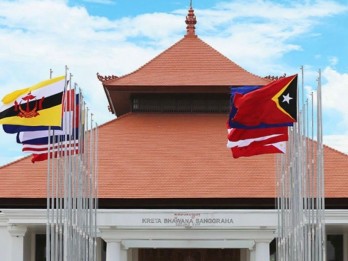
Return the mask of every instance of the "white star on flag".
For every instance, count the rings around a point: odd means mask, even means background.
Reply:
[[[293,99],[293,98],[289,96],[289,92],[287,95],[283,95],[283,102],[287,102],[289,104],[291,99]]]

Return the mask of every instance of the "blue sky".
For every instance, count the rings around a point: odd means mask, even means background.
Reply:
[[[190,1],[178,0],[169,1],[159,0],[91,0],[71,1],[65,0],[39,1],[29,0],[13,1],[1,0],[0,5],[0,98],[11,91],[32,85],[49,77],[49,70],[53,69],[53,76],[62,75],[67,64],[74,80],[82,89],[99,125],[115,117],[107,111],[107,102],[101,83],[97,80],[96,73],[104,75],[122,75],[133,71],[181,39],[185,33],[185,19]],[[318,70],[322,69],[324,124],[324,143],[344,153],[348,153],[348,45],[348,1],[316,1],[312,0],[296,1],[254,0],[247,1],[193,0],[193,5],[198,22],[196,31],[199,37],[230,59],[254,74],[262,76],[300,73],[300,67],[304,65],[305,85],[307,91],[315,90]],[[27,155],[21,152],[21,146],[15,142],[15,136],[4,133],[0,130],[0,166]]]

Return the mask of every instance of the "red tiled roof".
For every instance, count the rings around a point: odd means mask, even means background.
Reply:
[[[103,82],[104,87],[129,86],[212,86],[265,85],[270,81],[250,73],[238,65],[233,62],[196,36],[186,36],[146,64],[141,67],[137,70],[131,73],[118,78],[110,79]]]
[[[228,116],[221,114],[152,114],[130,113],[103,125],[99,129],[99,198],[267,198],[276,196],[275,187],[275,155],[263,155],[246,158],[233,159],[226,147],[226,133],[225,124]],[[46,198],[46,172],[47,162],[32,164],[27,157],[13,163],[0,167],[0,198]],[[348,198],[348,192],[348,156],[325,146],[324,152],[325,158],[324,162],[326,181],[326,197],[337,198]]]

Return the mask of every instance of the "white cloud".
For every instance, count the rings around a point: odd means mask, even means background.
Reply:
[[[97,122],[101,124],[114,117],[108,110],[108,104],[101,83],[97,80],[96,72],[107,75],[115,74],[119,76],[132,71],[147,62],[165,48],[179,39],[178,33],[180,26],[175,15],[168,14],[140,15],[132,19],[128,18],[112,21],[104,17],[98,17],[89,15],[84,7],[69,7],[65,1],[0,1],[0,64],[2,69],[0,73],[0,97],[13,90],[26,87],[45,79],[49,78],[49,69],[53,69],[54,76],[64,74],[64,68],[67,64],[73,76],[73,82],[77,82],[85,95],[88,106],[93,113]],[[4,149],[4,154],[0,156],[3,160],[14,153],[21,154],[20,149],[15,142],[15,137],[12,138],[1,132],[0,147],[5,148],[11,148],[10,141],[18,149],[14,152]],[[143,37],[145,42],[149,42],[149,45],[136,44],[127,38]],[[10,156],[11,160],[17,156]]]
[[[337,65],[339,61],[338,57],[331,56],[333,57],[329,57],[329,62],[331,66],[333,66]]]
[[[328,66],[323,70],[321,72],[322,98],[323,121],[324,139],[324,144],[348,154],[348,104],[344,97],[348,97],[348,73],[341,73]],[[311,102],[310,93],[313,93],[314,107],[315,109],[317,105],[317,90],[318,86],[319,72],[310,68],[305,71],[305,78],[310,79],[311,85],[306,85],[305,89],[310,104]],[[315,113],[313,117],[317,117]]]
[[[102,4],[111,5],[115,4],[115,1],[113,0],[84,0],[83,2],[91,3]]]
[[[341,114],[345,124],[348,130],[348,103],[345,97],[348,97],[348,73],[343,73],[341,74],[330,67],[328,67],[323,70],[322,75],[323,80],[326,84],[323,84],[323,109],[332,109],[336,111]]]
[[[276,75],[281,75],[285,72],[289,72],[289,69],[294,70],[294,68],[287,68],[281,61],[285,54],[295,51],[302,52],[302,47],[295,41],[304,36],[308,38],[319,36],[313,33],[312,29],[320,23],[322,18],[342,13],[348,10],[346,6],[330,1],[312,1],[311,3],[295,2],[291,5],[284,5],[270,1],[256,1],[245,3],[245,1],[232,1],[230,2],[223,2],[217,6],[212,10],[198,10],[200,19],[197,28],[209,36],[203,38],[210,44],[215,47],[224,54],[256,74],[265,75],[272,73]]]
[[[14,133],[13,135],[5,134],[2,129],[2,127],[0,127],[0,138],[1,136],[0,143],[0,166],[4,165],[10,162],[18,159],[25,156],[28,156],[28,154],[22,153],[21,150],[21,145],[16,143],[16,136]]]
[[[107,101],[101,84],[96,77],[96,73],[107,74],[125,74],[137,68],[155,56],[171,38],[169,34],[174,31],[178,31],[178,23],[175,16],[168,14],[141,15],[131,19],[122,19],[114,22],[103,17],[90,16],[83,7],[70,7],[63,1],[7,1],[0,3],[0,46],[1,67],[5,69],[0,72],[0,85],[7,87],[0,90],[1,96],[13,89],[20,88],[33,84],[49,77],[49,68],[53,69],[55,75],[64,73],[64,66],[68,65],[75,80],[85,93],[98,119],[103,122],[112,116],[107,110]],[[144,37],[151,38],[149,46],[136,45],[131,41],[126,40],[130,37]],[[102,103],[106,104],[102,108],[98,105]]]
[[[181,36],[184,28],[184,21],[182,16],[164,13],[150,13],[148,14],[142,14],[132,18],[124,18],[119,21],[119,29],[121,34],[130,37],[147,37],[148,39],[159,40],[170,38],[174,35],[175,36]]]
[[[325,135],[323,140],[324,144],[325,144],[331,147],[348,155],[348,134],[346,135]]]
[[[216,6],[226,11],[234,11],[232,16],[245,16],[253,18],[264,18],[266,19],[283,21],[285,24],[289,21],[304,20],[302,19],[324,17],[348,10],[346,6],[334,1],[294,1],[283,4],[279,1],[256,1],[248,2],[247,6],[244,1],[231,1],[229,2],[222,2]]]

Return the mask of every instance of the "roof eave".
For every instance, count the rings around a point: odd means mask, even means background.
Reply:
[[[108,107],[110,112],[113,114],[117,114],[116,113],[114,106],[112,102],[112,100],[110,96],[110,93],[107,87],[103,84],[103,88],[107,98],[109,105]]]

